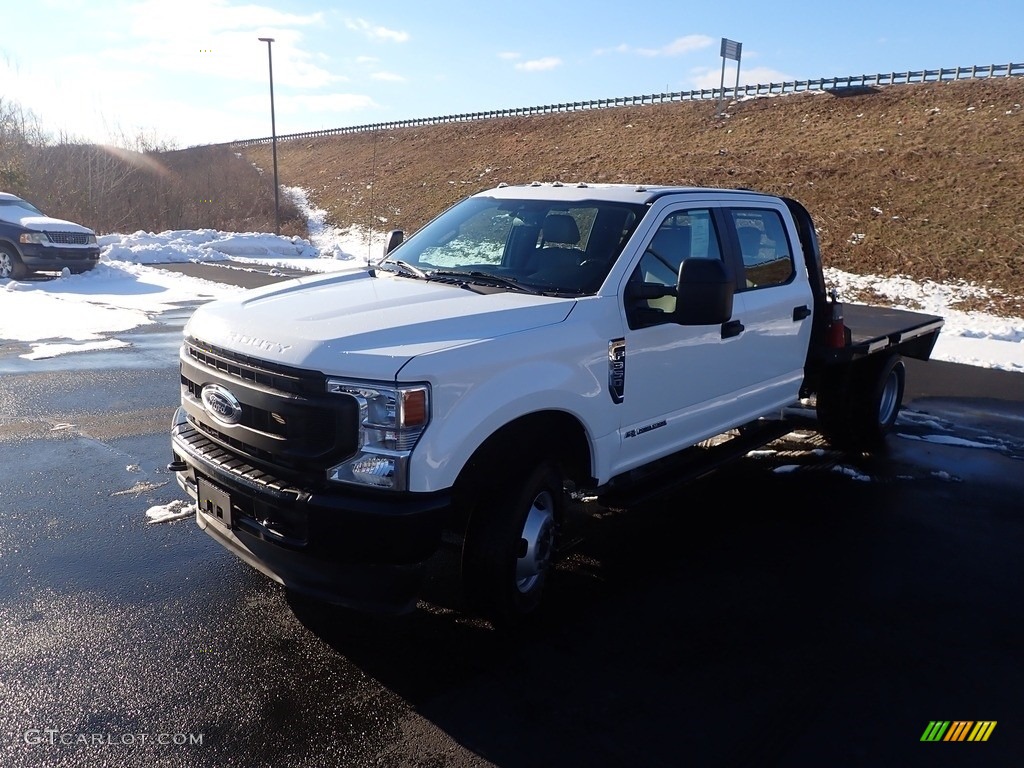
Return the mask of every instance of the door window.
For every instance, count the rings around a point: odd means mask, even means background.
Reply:
[[[681,263],[688,258],[722,258],[719,240],[710,211],[706,208],[673,212],[665,217],[655,232],[630,280],[633,285],[670,288],[676,286]],[[633,327],[668,321],[676,305],[675,295],[667,295],[633,301],[632,309],[637,322]]]

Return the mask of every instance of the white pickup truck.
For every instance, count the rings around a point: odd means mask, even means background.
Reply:
[[[373,267],[330,276],[304,277],[202,306],[188,322],[180,355],[181,405],[172,421],[172,471],[197,505],[197,524],[240,558],[297,592],[363,610],[401,612],[415,607],[428,563],[443,551],[456,563],[467,606],[498,624],[516,624],[535,615],[566,536],[566,495],[583,493],[616,505],[669,487],[793,430],[794,407],[815,408],[820,429],[835,445],[859,452],[880,447],[901,406],[905,374],[902,355],[928,360],[944,320],[931,315],[856,305],[829,302],[812,218],[794,200],[743,190],[643,186],[536,183],[485,190],[454,205],[406,240],[393,231],[385,258]]]

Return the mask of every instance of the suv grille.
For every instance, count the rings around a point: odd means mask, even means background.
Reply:
[[[354,454],[358,447],[359,405],[353,397],[326,393],[324,374],[275,364],[206,344],[195,339],[186,339],[181,364],[182,402],[191,425],[201,434],[224,449],[282,477],[309,485],[318,485],[325,480],[325,470]],[[228,425],[213,419],[201,401],[203,387],[217,383],[238,400],[241,412],[237,423]]]
[[[47,236],[53,243],[64,244],[87,245],[90,241],[90,235],[86,233],[68,232],[59,231],[57,232],[46,232]]]

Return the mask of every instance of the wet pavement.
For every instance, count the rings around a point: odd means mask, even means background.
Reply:
[[[114,353],[91,353],[30,363],[10,354],[0,362],[0,703],[0,764],[7,766],[539,766],[806,766],[1017,766],[1024,751],[1024,632],[1019,614],[1024,601],[1024,388],[1019,375],[934,363],[911,366],[907,408],[884,456],[856,459],[833,452],[811,431],[798,431],[666,499],[624,512],[602,511],[588,522],[583,541],[560,567],[545,616],[529,636],[500,635],[481,622],[426,602],[411,616],[389,620],[361,616],[297,599],[227,553],[188,520],[149,525],[145,510],[184,498],[164,467],[169,457],[167,429],[178,395],[174,354],[137,346]],[[985,743],[922,743],[921,736],[931,720],[998,721]],[[110,354],[117,364],[94,367],[83,359]],[[175,334],[174,323],[138,335]]]

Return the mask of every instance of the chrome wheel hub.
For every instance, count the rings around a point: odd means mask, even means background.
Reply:
[[[886,424],[893,418],[897,405],[899,389],[899,375],[895,369],[888,374],[885,382],[880,400],[878,418],[880,424]]]
[[[550,566],[554,548],[555,521],[554,516],[554,501],[550,492],[542,491],[536,495],[528,512],[521,535],[520,554],[516,563],[516,584],[520,593],[525,594],[536,588]]]

